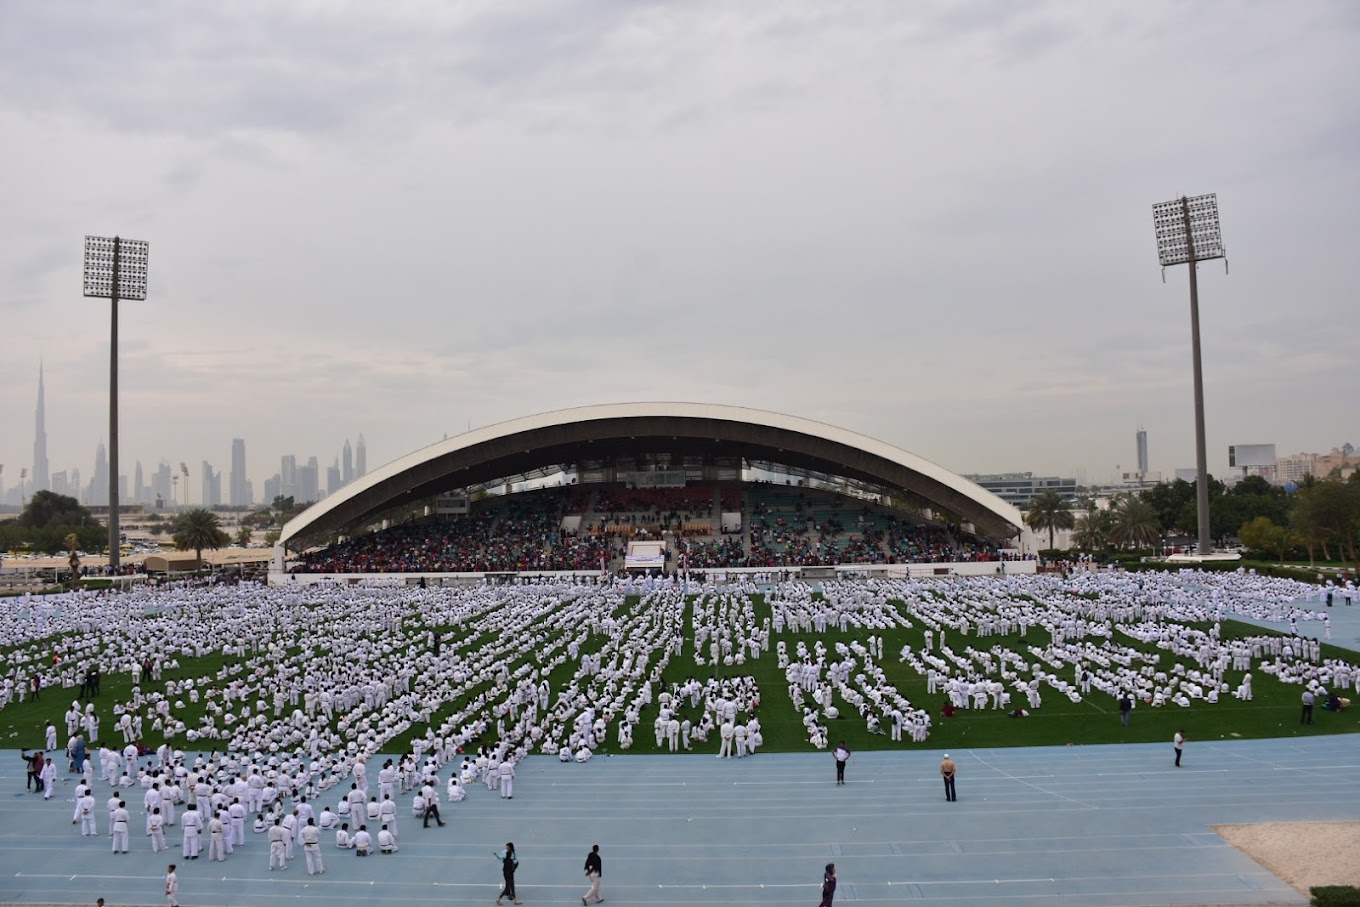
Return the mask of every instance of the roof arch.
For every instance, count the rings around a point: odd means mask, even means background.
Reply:
[[[1009,538],[1023,523],[1019,510],[967,479],[906,450],[849,430],[795,416],[729,405],[668,402],[591,405],[536,414],[472,430],[405,455],[374,470],[308,508],[284,525],[278,544],[296,550],[402,504],[555,463],[573,463],[607,451],[642,450],[650,438],[680,449],[772,461],[908,491],[935,506],[974,524],[979,532],[996,539]]]

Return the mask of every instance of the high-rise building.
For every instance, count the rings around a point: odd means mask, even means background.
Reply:
[[[109,490],[109,467],[106,450],[104,443],[99,443],[96,449],[94,473],[85,496],[85,503],[90,506],[107,505]]]
[[[352,481],[354,477],[354,472],[353,453],[349,439],[347,438],[342,449],[341,474],[341,480],[345,485]]]
[[[158,509],[173,506],[175,497],[170,464],[162,460],[152,478],[151,485],[152,505]]]
[[[1136,433],[1137,456],[1137,471],[1141,474],[1147,474],[1149,471],[1149,466],[1147,432],[1140,426]]]
[[[68,477],[66,471],[60,471],[50,474],[51,491],[55,494],[60,495],[68,495]]]
[[[68,495],[79,499],[81,492],[81,474],[78,468],[71,468],[68,480]]]
[[[201,506],[207,508],[220,507],[222,503],[221,470],[216,471],[208,461],[202,461],[201,468],[201,481],[202,487]]]
[[[343,485],[341,467],[338,459],[335,463],[327,468],[327,476],[326,491],[328,495],[336,493]]]
[[[139,459],[135,464],[134,477],[134,486],[132,503],[143,504],[147,503],[147,490],[145,486],[143,468]]]
[[[229,481],[229,502],[233,507],[248,506],[253,503],[248,488],[249,484],[246,469],[245,443],[243,439],[233,439],[232,443],[231,466]]]
[[[298,471],[295,455],[284,455],[281,459],[281,467],[279,475],[281,484],[281,489],[279,494],[285,497],[293,497],[296,503],[300,498]]]
[[[366,445],[364,436],[361,432],[358,437],[355,453],[355,477],[362,477],[366,475],[367,471],[367,462]]]
[[[282,495],[282,484],[280,474],[276,474],[265,481],[263,503],[267,506],[272,507],[275,500]]]
[[[297,471],[299,492],[298,503],[311,503],[320,499],[320,471],[317,457],[311,456],[305,466],[299,467]]]
[[[45,424],[45,405],[44,366],[40,360],[40,371],[35,423],[35,434],[32,470],[29,479],[29,496],[38,491],[50,489],[50,481]],[[107,488],[104,496],[107,498]]]

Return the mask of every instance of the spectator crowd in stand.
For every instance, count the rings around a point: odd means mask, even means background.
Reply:
[[[349,539],[305,556],[294,572],[319,573],[594,571],[611,568],[624,554],[629,540],[670,538],[665,561],[671,570],[686,565],[694,569],[801,567],[834,564],[941,563],[1002,560],[1005,556],[995,547],[953,525],[910,521],[891,512],[827,492],[756,485],[746,494],[733,485],[665,488],[629,488],[622,485],[602,485],[595,489],[579,486],[545,489],[474,502],[470,515],[426,518]],[[726,532],[721,525],[721,513],[741,513],[742,526]]]

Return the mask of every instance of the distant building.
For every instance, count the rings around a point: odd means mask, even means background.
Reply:
[[[328,495],[333,494],[340,490],[343,484],[341,467],[338,459],[335,463],[327,468],[327,476],[326,491]],[[348,454],[348,443],[345,450]]]
[[[342,450],[341,473],[341,482],[346,485],[354,479],[354,470],[353,453],[349,439],[346,439]]]
[[[1177,468],[1174,472],[1174,476],[1176,480],[1182,480],[1193,484],[1197,481],[1198,475],[1197,468]]]
[[[96,447],[94,474],[86,491],[84,502],[87,506],[102,505],[108,505],[109,485],[109,466],[105,446],[101,442]]]
[[[201,478],[202,488],[201,505],[207,508],[221,507],[222,503],[222,475],[220,470],[215,471],[211,464],[203,460],[201,466],[202,474]]]
[[[320,472],[318,459],[314,456],[309,458],[308,463],[304,466],[298,468],[298,503],[311,503],[320,499]]]
[[[1035,496],[1048,491],[1056,492],[1063,500],[1071,502],[1076,500],[1078,484],[1076,478],[1046,477],[1037,477],[1030,473],[1008,473],[1004,474],[975,474],[964,476],[1009,503],[1023,510]]]
[[[40,368],[35,423],[33,462],[32,470],[28,478],[28,495],[50,488],[49,466],[47,452],[47,436],[45,426],[45,409],[44,366],[40,360]],[[79,494],[79,488],[75,488],[76,493]]]
[[[362,477],[366,475],[367,471],[367,462],[366,443],[362,432],[358,437],[355,453],[355,477]]]
[[[1142,475],[1147,475],[1149,471],[1148,442],[1146,430],[1140,427],[1137,431],[1136,436],[1137,472]]]
[[[172,480],[172,472],[169,462],[161,461],[156,471],[152,476],[151,489],[153,504],[157,509],[174,505],[174,484]]]
[[[1317,474],[1316,462],[1318,458],[1318,454],[1302,452],[1277,458],[1275,466],[1275,482],[1280,485],[1297,484],[1303,480],[1305,476]]]
[[[1326,478],[1335,474],[1344,479],[1360,468],[1360,458],[1354,455],[1354,447],[1348,443],[1339,448],[1334,448],[1326,455],[1302,452],[1277,458],[1274,467],[1274,481],[1279,485],[1296,484],[1309,475],[1319,478]]]
[[[231,466],[229,478],[229,504],[234,507],[250,506],[253,502],[249,490],[249,481],[247,475],[245,440],[237,438],[232,440],[231,459]]]
[[[276,474],[264,482],[264,494],[262,502],[265,506],[272,506],[274,501],[282,495],[282,482],[280,474]]]
[[[1360,467],[1360,457],[1355,456],[1353,446],[1348,443],[1339,448],[1333,448],[1329,454],[1317,457],[1315,475],[1320,478],[1330,477],[1335,471],[1343,478],[1347,478]]]
[[[279,494],[285,497],[293,497],[295,501],[300,501],[299,478],[295,455],[284,455],[281,459],[281,467],[279,475],[281,483],[281,489]]]

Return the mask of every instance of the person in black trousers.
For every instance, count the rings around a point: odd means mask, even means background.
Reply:
[[[518,865],[518,860],[513,842],[507,842],[505,849],[494,854],[502,861],[502,868],[504,883],[504,887],[496,899],[496,904],[501,906],[503,898],[508,897],[517,905],[522,903],[517,897],[515,890],[515,884],[514,875]]]
[[[1312,724],[1315,699],[1315,695],[1311,690],[1305,689],[1301,699],[1302,704],[1301,719],[1301,724]]]
[[[832,907],[837,883],[835,863],[827,863],[825,869],[822,887],[822,897],[819,907]]]
[[[846,764],[851,755],[851,753],[844,741],[840,741],[833,752],[836,769],[836,781],[837,785],[843,785],[845,782],[844,776]]]
[[[940,772],[943,779],[947,801],[952,802],[956,800],[955,781],[956,769],[956,765],[948,754],[944,754],[943,759],[940,765]]]

